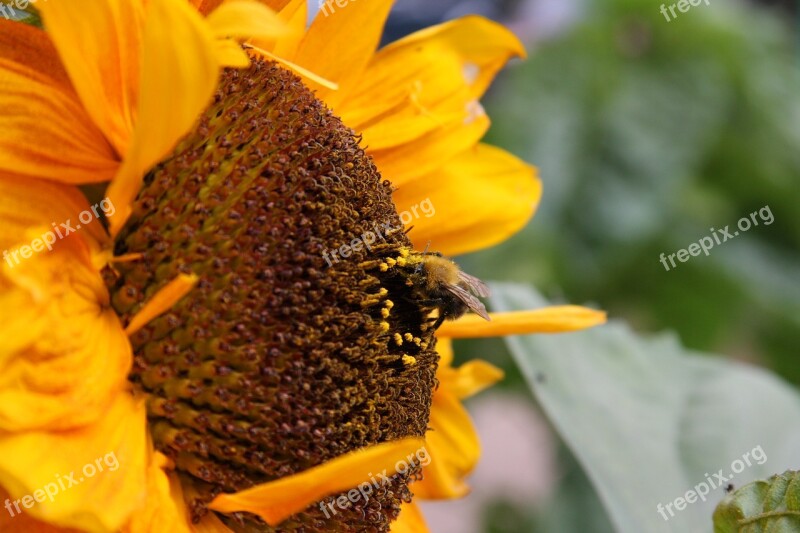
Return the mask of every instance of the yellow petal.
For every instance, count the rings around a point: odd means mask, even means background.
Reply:
[[[429,533],[428,529],[418,505],[414,502],[402,504],[400,513],[397,520],[391,524],[390,533]]]
[[[0,249],[6,250],[21,243],[23,233],[39,227],[53,231],[58,241],[59,234],[65,237],[80,237],[91,253],[99,252],[99,248],[108,243],[108,238],[97,216],[104,212],[100,205],[90,206],[78,188],[47,181],[32,179],[8,178],[0,175]],[[19,256],[8,261],[7,256],[3,260],[10,266],[19,264]],[[86,219],[91,214],[90,222],[81,224],[79,217]]]
[[[454,338],[475,338],[538,333],[557,333],[574,331],[591,327],[601,324],[607,320],[604,312],[578,306],[554,306],[536,310],[495,313],[490,314],[492,320],[488,322],[475,315],[466,315],[457,321],[444,323],[437,332],[438,335]]]
[[[193,524],[192,529],[192,533],[232,533],[232,530],[226,526],[217,516],[215,513],[209,513],[197,524]]]
[[[502,380],[504,375],[503,371],[487,362],[482,360],[473,360],[464,364],[457,368],[442,369],[442,373],[437,375],[440,380],[440,388],[453,394],[460,399],[464,399],[478,393],[483,390]]]
[[[29,25],[0,20],[0,108],[4,109],[0,117],[0,173],[25,177],[37,177],[70,183],[84,183],[110,180],[118,167],[117,155],[87,114],[74,90],[49,38],[44,32]]]
[[[217,40],[216,44],[217,52],[217,59],[223,66],[235,68],[247,68],[250,64],[250,58],[242,47],[238,42],[231,40],[225,39],[223,40]]]
[[[411,487],[416,496],[426,499],[460,498],[464,496],[470,491],[464,479],[474,468],[480,456],[480,444],[474,427],[466,411],[455,395],[439,390],[434,394],[429,425],[430,429],[426,434],[426,448],[430,457],[430,463],[423,468],[423,480],[414,483]]]
[[[503,241],[523,227],[533,214],[541,195],[541,184],[533,168],[505,151],[485,144],[480,144],[460,154],[434,173],[421,179],[401,184],[392,196],[400,212],[407,211],[428,197],[435,210],[431,216],[420,216],[410,223],[415,227],[408,235],[418,247],[425,247],[430,240],[430,248],[451,256],[482,249]],[[381,158],[375,158],[382,171]],[[392,173],[385,176],[393,179]]]
[[[337,110],[347,124],[363,134],[365,145],[374,150],[400,145],[439,127],[464,121],[497,72],[511,56],[524,54],[524,49],[516,37],[502,26],[481,17],[470,16],[421,31],[391,44],[378,52],[368,66],[358,86]]]
[[[502,370],[483,360],[473,360],[457,368],[452,367],[453,357],[452,341],[448,338],[437,338],[436,350],[440,357],[436,376],[440,383],[440,390],[453,394],[458,398],[463,399],[473,395],[503,379],[504,375]]]
[[[317,97],[323,100],[334,109],[342,101],[361,78],[363,71],[379,44],[385,22],[393,2],[392,0],[352,1],[344,7],[334,7],[332,13],[329,7],[327,17],[324,11],[319,12],[300,43],[294,56],[287,56],[286,59],[307,69],[321,77],[339,85],[339,90],[335,91],[312,83],[312,88],[317,89]]]
[[[511,57],[525,57],[526,53],[523,45],[516,36],[503,26],[480,16],[472,15],[427,28],[412,34],[386,47],[381,53],[391,54],[404,49],[412,49],[416,47],[436,47],[444,53],[447,49],[454,50],[464,63],[462,72],[470,88],[473,98],[482,95],[497,73]]]
[[[284,10],[288,5],[296,0],[262,0],[265,5],[277,12]]]
[[[184,1],[155,0],[148,3],[146,16],[147,22],[142,39],[142,87],[137,121],[131,142],[121,169],[109,188],[108,195],[118,209],[110,221],[113,236],[117,233],[130,213],[130,205],[139,190],[144,174],[173,149],[179,140],[187,133],[210,102],[217,83],[220,67],[216,54],[217,50],[216,41],[197,11]]]
[[[272,8],[279,11],[277,16],[290,28],[291,33],[280,38],[270,50],[278,57],[293,57],[297,48],[302,40],[304,35],[308,18],[308,5],[306,0],[292,0],[279,2],[286,5]],[[263,43],[256,40],[254,44],[264,49]]]
[[[7,509],[1,509],[0,516],[0,532],[46,533],[83,533],[76,529],[60,527],[37,520],[25,513],[19,514],[12,506],[11,511],[15,514],[12,516]],[[10,495],[0,487],[0,503],[4,503],[10,499]],[[12,499],[10,505],[14,505]]]
[[[440,357],[439,364],[439,369],[451,367],[454,355],[451,339],[439,335],[437,330],[437,339],[436,350]]]
[[[321,77],[314,73],[292,62],[278,56],[266,50],[257,47],[253,45],[247,45],[248,52],[256,55],[268,60],[276,61],[291,70],[305,79],[319,86],[334,90],[338,88],[337,84]]]
[[[181,274],[157,291],[133,317],[125,330],[125,334],[132,335],[152,320],[170,309],[176,303],[188,293],[192,290],[199,280],[198,276],[192,275]]]
[[[116,399],[108,404],[105,415],[94,424],[69,431],[50,432],[45,430],[5,434],[0,434],[0,483],[10,495],[12,502],[20,499],[20,510],[39,520],[62,527],[72,527],[91,532],[118,530],[133,512],[144,500],[146,489],[145,477],[146,465],[146,424],[144,403],[136,400],[126,394],[119,394]],[[26,500],[30,507],[24,508]]]
[[[47,221],[65,220],[72,227],[78,226],[75,213],[89,206],[75,187],[33,180],[0,179],[0,246],[7,247],[0,269],[0,334],[4,340],[0,349],[0,431],[19,431],[39,429],[70,429],[94,422],[105,415],[107,405],[119,391],[128,387],[127,375],[132,361],[131,349],[115,313],[110,307],[106,286],[92,261],[92,252],[100,249],[93,236],[102,229],[96,221],[59,239]]]
[[[489,127],[489,119],[479,106],[474,113],[467,122],[455,124],[436,129],[409,142],[396,147],[378,150],[367,150],[374,160],[384,178],[389,179],[396,187],[403,187],[416,180],[420,191],[428,190],[421,185],[432,186],[431,179],[439,179],[437,174],[445,164],[476,146]]]
[[[179,479],[174,473],[167,473],[165,469],[169,461],[159,452],[152,452],[151,460],[147,473],[147,483],[146,500],[144,506],[133,513],[130,521],[123,530],[123,533],[152,533],[158,531],[167,531],[171,533],[188,533],[192,531]]]
[[[291,32],[290,28],[270,9],[256,0],[229,0],[209,14],[206,19],[214,36],[218,38],[228,38],[233,37],[248,38],[273,39],[287,35]]]
[[[418,438],[408,438],[396,441],[384,443],[346,454],[297,474],[270,482],[233,494],[221,494],[211,502],[209,507],[214,510],[226,513],[244,511],[256,514],[271,525],[275,525],[319,500],[327,496],[351,489],[365,482],[369,483],[373,472],[389,471],[390,475],[397,472],[396,464],[425,445],[425,440]]]
[[[142,40],[141,29],[143,24],[144,10],[142,0],[84,0],[78,9],[71,2],[39,2],[37,5],[48,33],[52,39],[84,107],[118,154],[124,154],[128,146],[135,119],[134,112],[138,98]]]
[[[190,3],[204,16],[206,16],[210,13],[215,9],[221,5],[224,0],[190,0]]]

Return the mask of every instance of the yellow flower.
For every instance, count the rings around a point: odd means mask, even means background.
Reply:
[[[392,197],[401,211],[427,197],[437,209],[436,223],[427,218],[416,221],[412,239],[451,254],[475,250],[503,240],[527,222],[541,192],[531,167],[500,150],[478,143],[489,124],[477,101],[499,68],[523,48],[505,29],[474,16],[417,33],[375,52],[391,1],[360,2],[318,20],[305,32],[305,0],[276,1],[88,0],[78,10],[62,1],[39,4],[46,31],[0,20],[0,102],[7,111],[0,119],[0,246],[4,251],[0,287],[4,345],[0,350],[0,501],[0,526],[46,531],[228,531],[233,524],[320,524],[315,502],[375,479],[372,471],[395,473],[379,498],[379,517],[363,501],[339,510],[341,523],[388,523],[410,497],[406,485],[415,472],[399,473],[398,460],[427,444],[433,458],[418,492],[432,498],[464,495],[463,479],[478,458],[477,439],[459,400],[500,377],[490,366],[476,361],[454,371],[444,340],[426,440],[427,412],[436,366],[430,304],[407,301],[402,263],[412,244],[402,231],[386,232],[379,252],[322,275],[321,245],[359,235],[379,219],[400,225],[388,191],[348,130],[315,101],[308,90],[271,59],[299,73],[347,125],[360,133],[379,169],[397,190]],[[496,317],[484,334],[541,331],[543,322],[531,314]],[[553,330],[585,327],[600,320],[598,314],[571,324],[558,309],[546,316]],[[76,185],[109,182],[105,200],[91,205]],[[458,324],[439,333],[458,338]],[[416,510],[402,512],[400,528]],[[258,300],[270,313],[252,311]]]

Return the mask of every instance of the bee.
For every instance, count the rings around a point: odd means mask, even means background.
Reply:
[[[439,315],[433,329],[437,329],[446,318],[452,320],[462,317],[469,309],[487,321],[491,319],[483,303],[475,296],[486,297],[490,295],[489,287],[481,280],[464,272],[452,261],[436,252],[417,254],[417,265],[414,271],[409,277],[410,284],[416,292],[416,296],[420,303],[434,305],[438,308]]]

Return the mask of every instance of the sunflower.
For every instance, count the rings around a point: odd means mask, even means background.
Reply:
[[[305,1],[89,0],[77,11],[63,2],[39,3],[45,30],[0,20],[0,98],[6,111],[0,119],[0,244],[4,250],[0,292],[4,343],[0,352],[0,522],[4,531],[202,531],[385,530],[409,527],[418,510],[408,506],[414,491],[428,498],[463,496],[463,479],[478,457],[477,440],[459,400],[500,378],[496,369],[477,361],[452,370],[447,342],[435,337],[435,305],[413,298],[408,285],[415,243],[426,242],[450,255],[498,243],[521,227],[532,213],[541,192],[532,168],[506,153],[478,142],[489,124],[477,101],[498,69],[522,48],[513,36],[495,24],[473,16],[426,30],[376,51],[390,1],[357,3],[305,27]],[[603,320],[589,310],[557,309],[494,317],[489,329],[467,326],[470,335],[577,329]],[[424,218],[408,235],[397,212],[424,198],[437,207],[436,225]],[[322,253],[349,243],[352,257],[327,267]],[[388,228],[371,247],[363,237],[377,227]],[[465,336],[457,322],[438,336]],[[427,465],[412,464],[422,448],[431,455]],[[109,184],[100,195],[81,185]],[[353,487],[376,488],[358,496]],[[324,499],[338,495],[336,509]]]

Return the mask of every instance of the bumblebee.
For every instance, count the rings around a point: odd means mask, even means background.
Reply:
[[[463,316],[469,309],[487,321],[491,319],[483,303],[475,296],[486,297],[490,295],[489,287],[479,279],[464,272],[452,261],[437,253],[424,252],[415,254],[417,264],[413,273],[409,275],[409,283],[413,288],[417,300],[424,305],[431,305],[438,309],[439,314],[433,329],[436,329],[447,319],[453,320]]]

